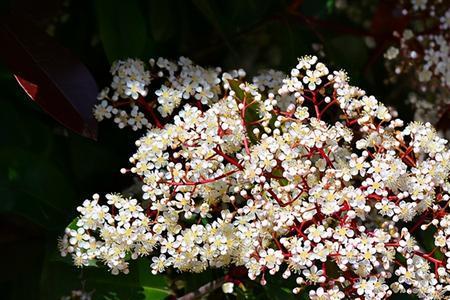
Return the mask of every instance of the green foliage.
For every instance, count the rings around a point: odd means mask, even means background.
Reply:
[[[334,9],[335,4],[335,0],[327,0],[326,5],[327,8],[329,13],[332,13]]]
[[[54,141],[47,127],[42,124],[31,119],[24,122],[8,124],[2,128],[5,137],[11,137],[11,139],[4,139],[0,151],[1,158],[0,165],[0,189],[2,193],[2,200],[0,206],[0,213],[14,213],[28,219],[32,222],[46,228],[60,230],[56,224],[60,224],[65,221],[64,214],[70,213],[70,207],[75,205],[75,194],[72,182],[63,168],[54,161],[52,154]],[[9,113],[16,113],[11,103],[6,103],[1,111],[3,119],[12,117]],[[6,132],[14,132],[15,134],[6,134]],[[18,120],[24,117],[17,115]]]
[[[365,65],[369,57],[369,51],[362,37],[357,37],[350,35],[345,35],[341,36],[330,38],[327,44],[326,52],[329,53],[328,57],[333,61],[336,66],[346,66],[346,70],[351,76],[359,78],[364,70]],[[351,44],[351,47],[347,46]]]
[[[177,30],[173,24],[173,20],[167,17],[173,13],[174,6],[173,2],[169,1],[152,1],[149,3],[148,16],[150,27],[151,34],[156,43],[162,43],[167,41],[174,35]]]
[[[146,23],[138,1],[134,0],[130,1],[110,0],[95,0],[95,6],[98,19],[99,35],[109,61],[111,63],[116,60],[131,57],[138,57],[140,58],[148,56],[150,54],[145,52],[147,44],[151,43],[148,37]]]
[[[92,267],[86,268],[82,270],[75,270],[71,264],[61,260],[59,254],[55,253],[47,257],[44,263],[41,280],[46,283],[42,286],[41,295],[42,299],[56,299],[72,290],[82,289],[87,292],[93,292],[94,299],[130,299],[153,300],[160,300],[164,299],[171,294],[170,290],[167,288],[168,284],[164,277],[152,275],[148,270],[149,264],[144,261],[133,262],[131,266],[132,272],[129,274],[112,275],[106,270],[102,268]]]
[[[232,90],[236,93],[236,97],[240,100],[244,100],[245,94],[243,90],[239,87],[239,81],[235,80],[229,80],[229,83]]]

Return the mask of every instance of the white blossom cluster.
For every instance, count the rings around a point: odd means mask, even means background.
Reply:
[[[132,258],[136,258],[138,254],[147,254],[151,252],[155,243],[152,235],[149,231],[150,225],[150,220],[145,214],[141,205],[134,199],[125,198],[119,194],[106,194],[106,204],[99,204],[100,195],[95,194],[92,200],[85,200],[82,205],[78,209],[80,216],[76,221],[73,228],[67,227],[65,236],[60,241],[60,245],[64,256],[68,253],[73,253],[74,264],[78,266],[86,266],[94,264],[96,260],[104,261],[108,266],[113,274],[118,274],[120,271],[128,274],[128,256],[132,253]],[[92,234],[94,231],[98,231],[99,239]]]
[[[409,82],[415,91],[411,96],[411,103],[415,109],[416,120],[425,119],[430,122],[437,122],[450,103],[449,99],[450,75],[450,9],[446,1],[438,0],[411,0],[406,2],[403,8],[403,14],[411,19],[408,27],[402,32],[394,32],[398,40],[398,44],[390,47],[384,55],[390,68],[394,72],[393,80],[401,73],[408,73],[412,75]],[[433,115],[427,113],[430,106],[434,108]]]
[[[99,102],[94,109],[94,114],[97,120],[113,119],[120,129],[129,126],[134,130],[145,128],[151,128],[155,125],[160,126],[161,118],[165,118],[173,114],[174,110],[178,108],[182,102],[187,103],[191,102],[200,105],[208,105],[217,101],[221,92],[221,76],[229,78],[237,78],[245,75],[242,69],[223,74],[220,68],[210,68],[206,69],[194,64],[189,59],[182,57],[176,63],[160,57],[156,60],[151,59],[147,67],[142,61],[135,59],[130,59],[115,62],[111,69],[113,80],[110,86],[102,90],[98,97]]]
[[[285,278],[294,277],[298,285],[292,291],[299,294],[308,286],[310,299],[387,299],[394,293],[412,293],[423,299],[448,299],[450,292],[450,218],[448,214],[450,159],[450,151],[431,125],[415,122],[405,127],[402,120],[394,118],[383,104],[357,87],[351,86],[344,71],[331,71],[315,57],[304,56],[288,77],[273,70],[255,78],[251,84],[224,76],[200,107],[186,102],[170,121],[161,128],[153,128],[136,142],[137,152],[129,159],[133,166],[123,173],[133,173],[143,181],[143,200],[139,201],[108,193],[104,202],[96,195],[78,208],[80,214],[75,225],[69,227],[61,241],[61,253],[72,255],[76,265],[85,266],[101,260],[114,272],[128,272],[128,262],[141,256],[151,257],[150,270],[156,274],[171,268],[182,271],[199,272],[209,268],[245,267],[250,278],[265,284],[271,275],[280,274]],[[425,244],[416,235],[431,235],[433,243]],[[173,92],[166,101],[176,101],[181,96]]]

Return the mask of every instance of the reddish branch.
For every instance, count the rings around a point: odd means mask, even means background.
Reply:
[[[316,149],[325,160],[328,166],[332,168],[334,168],[333,164],[326,153],[324,152],[322,148],[317,147]]]
[[[247,136],[248,132],[247,129],[247,125],[245,121],[245,117],[246,111],[249,105],[246,104],[246,97],[244,97],[244,99],[242,103],[243,105],[243,107],[241,111],[241,122],[244,132],[245,130],[243,139],[245,150],[248,156],[249,154],[250,156],[249,144]]]
[[[237,160],[229,156],[223,152],[220,148],[221,147],[215,147],[213,150],[219,155],[225,159],[228,162],[232,164],[238,168],[239,170],[243,170],[244,168]]]
[[[210,183],[214,182],[229,176],[241,170],[237,169],[234,169],[234,170],[229,171],[219,176],[213,178],[200,180],[195,182],[183,182],[163,181],[158,182],[160,183],[167,184],[173,186],[193,186]]]
[[[154,109],[151,105],[151,104],[146,101],[144,97],[140,96],[137,101],[137,104],[143,108],[150,116],[156,126],[161,129],[164,128],[164,127],[159,120],[154,111]]]

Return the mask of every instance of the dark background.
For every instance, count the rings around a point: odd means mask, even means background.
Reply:
[[[335,69],[344,68],[349,72],[352,84],[359,86],[382,101],[399,109],[402,117],[407,120],[411,118],[411,112],[404,100],[409,86],[404,84],[386,85],[385,81],[388,76],[382,54],[392,42],[392,31],[399,26],[398,15],[394,8],[396,1],[348,1],[354,13],[336,9],[334,0],[277,1],[263,0],[242,0],[214,1],[200,0],[178,1],[98,0],[94,1],[19,0],[1,2],[1,13],[20,15],[34,22],[39,30],[46,31],[59,43],[67,48],[85,64],[100,88],[110,83],[109,66],[116,59],[134,57],[144,59],[161,56],[174,59],[180,56],[188,56],[200,65],[221,66],[224,70],[242,67],[251,75],[264,68],[273,68],[288,72],[296,63],[299,56],[319,53],[313,44],[319,44],[325,57],[320,59]],[[153,299],[143,286],[171,287],[181,294],[193,289],[219,275],[220,271],[212,271],[199,276],[169,274],[166,278],[148,276],[149,266],[144,260],[131,268],[131,275],[115,277],[99,267],[80,271],[58,256],[57,239],[75,216],[76,206],[96,192],[121,191],[132,184],[131,178],[119,174],[119,168],[128,166],[128,158],[134,151],[134,138],[140,134],[116,128],[112,123],[104,122],[99,125],[98,141],[87,139],[65,128],[47,114],[21,90],[8,69],[2,64],[0,71],[0,189],[0,299],[56,299],[70,295],[73,289],[92,293],[93,299]],[[240,292],[239,299],[293,299],[288,290],[275,283],[265,288],[250,284],[246,293]],[[377,43],[370,49],[366,43],[367,38]],[[218,292],[210,298],[224,298],[223,293]]]

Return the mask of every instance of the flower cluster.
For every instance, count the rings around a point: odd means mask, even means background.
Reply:
[[[114,272],[128,272],[128,262],[141,256],[150,256],[150,270],[156,274],[171,268],[182,271],[200,272],[208,268],[244,267],[249,278],[265,284],[271,275],[280,274],[285,278],[294,277],[298,285],[292,291],[299,294],[308,286],[310,299],[387,299],[394,293],[410,293],[424,299],[447,299],[450,294],[450,219],[448,214],[450,159],[450,151],[446,149],[447,141],[439,137],[432,125],[415,122],[404,127],[403,121],[392,116],[384,105],[360,89],[349,84],[345,71],[331,71],[315,57],[302,57],[289,76],[271,70],[254,78],[252,83],[234,79],[232,75],[213,80],[215,88],[196,87],[169,122],[149,131],[136,142],[137,151],[130,159],[132,167],[122,173],[134,174],[143,181],[143,200],[139,201],[108,193],[104,202],[96,195],[78,208],[80,214],[75,225],[68,228],[61,242],[61,253],[72,255],[76,264],[85,266],[101,260]],[[154,93],[166,103],[176,103],[184,95],[181,90],[167,86]],[[417,237],[425,234],[433,237],[428,245]],[[166,69],[174,74],[179,66],[167,64]],[[203,91],[209,91],[204,98],[197,95]],[[197,77],[196,82],[208,82]]]
[[[394,75],[391,80],[396,80],[399,74],[410,74],[409,81],[415,92],[411,94],[410,101],[416,110],[416,120],[426,120],[432,122],[437,122],[449,104],[450,70],[448,62],[450,58],[449,46],[450,32],[450,9],[445,1],[437,0],[411,0],[405,2],[402,8],[404,15],[409,19],[409,26],[402,32],[394,32],[395,36],[398,40],[398,44],[391,46],[385,53],[388,65]],[[428,114],[429,106],[434,107],[433,114]]]
[[[77,209],[81,216],[76,221],[73,228],[67,228],[65,236],[60,241],[60,245],[64,256],[68,253],[73,253],[74,264],[78,266],[93,264],[95,260],[101,260],[105,262],[114,274],[121,272],[128,273],[128,267],[127,256],[132,253],[132,258],[136,258],[140,254],[147,254],[151,252],[155,243],[150,232],[150,219],[144,214],[142,206],[134,199],[125,198],[119,194],[106,194],[106,204],[99,204],[100,195],[95,194],[92,200],[85,200],[82,205]],[[101,239],[97,238],[90,233],[97,231]]]
[[[94,114],[97,120],[113,119],[120,129],[129,126],[135,131],[143,128],[162,127],[161,120],[172,115],[182,102],[200,106],[212,104],[217,101],[221,91],[221,77],[234,78],[245,76],[243,69],[226,73],[222,73],[220,68],[212,68],[206,69],[194,64],[189,59],[182,57],[176,63],[160,57],[156,60],[151,59],[147,67],[142,61],[135,59],[130,59],[115,62],[111,69],[113,80],[110,86],[103,89],[98,98],[99,102],[94,109]]]

